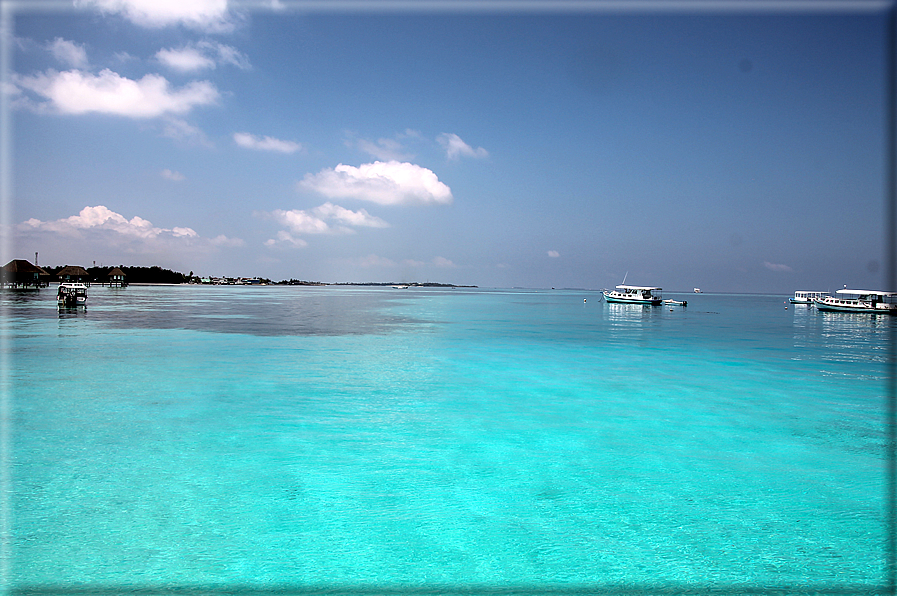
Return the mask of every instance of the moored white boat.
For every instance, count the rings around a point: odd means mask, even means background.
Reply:
[[[812,304],[816,298],[823,298],[828,295],[828,292],[816,291],[795,291],[794,297],[789,299],[790,303],[795,304]]]
[[[650,305],[659,305],[662,303],[661,288],[654,287],[625,285],[620,285],[616,286],[615,290],[603,290],[604,299],[609,303],[620,303]]]
[[[835,296],[827,295],[821,298],[815,298],[813,302],[818,311],[841,312],[855,312],[881,314],[897,314],[897,292],[888,292],[873,290],[857,290],[845,288],[837,291]]]
[[[79,283],[63,283],[59,285],[57,293],[57,302],[58,306],[70,307],[81,306],[86,306],[87,300],[87,286]]]

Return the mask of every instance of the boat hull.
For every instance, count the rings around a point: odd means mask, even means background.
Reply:
[[[648,299],[642,298],[632,298],[613,296],[605,292],[604,297],[607,303],[613,303],[643,305],[657,306],[662,304],[662,298],[652,298]]]
[[[67,297],[62,299],[58,299],[58,306],[69,307],[86,306],[87,301],[85,297]]]
[[[897,314],[897,305],[882,303],[876,305],[857,303],[859,304],[833,304],[818,300],[813,302],[817,310],[825,312],[846,312],[876,314]]]

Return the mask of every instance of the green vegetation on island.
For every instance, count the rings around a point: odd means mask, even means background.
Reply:
[[[104,284],[110,281],[110,272],[116,269],[123,275],[123,285],[134,284],[194,284],[217,285],[290,285],[313,286],[351,286],[404,287],[455,288],[474,288],[478,286],[431,282],[351,282],[331,283],[294,279],[275,281],[259,277],[203,277],[195,275],[193,270],[186,274],[156,266],[147,267],[119,265],[115,268],[106,266],[82,268],[64,265],[36,267],[34,268],[41,271],[40,280],[44,284],[59,281],[62,273],[66,273],[73,269],[81,272],[70,279],[90,283]]]

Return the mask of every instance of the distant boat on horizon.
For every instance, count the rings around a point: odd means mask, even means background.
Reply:
[[[699,288],[695,287],[693,290],[694,293],[702,293],[702,290]]]

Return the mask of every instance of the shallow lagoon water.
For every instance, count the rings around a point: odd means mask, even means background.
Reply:
[[[870,589],[883,585],[887,526],[884,470],[887,462],[885,424],[889,347],[897,317],[818,312],[775,295],[665,294],[688,303],[687,308],[605,304],[598,292],[420,288],[133,286],[126,288],[91,287],[88,309],[57,312],[52,290],[3,294],[9,423],[9,540],[6,586],[15,590],[95,589],[121,593],[150,589],[311,590],[354,592],[608,590]]]

